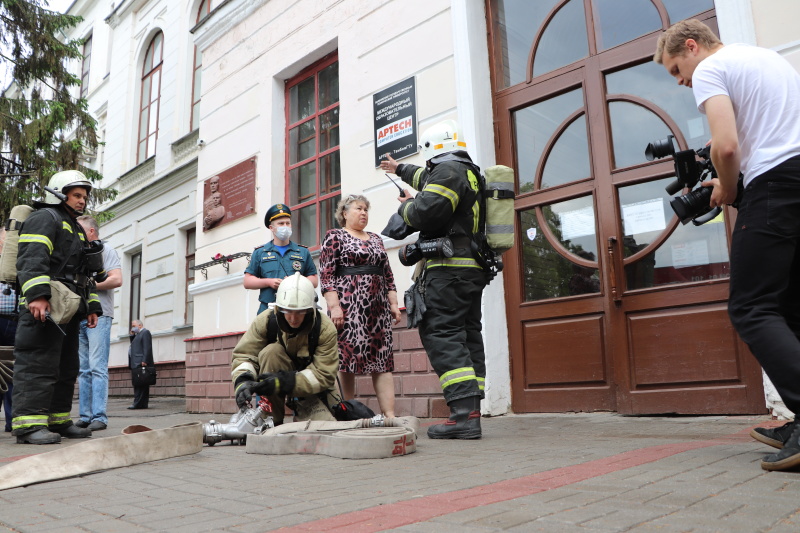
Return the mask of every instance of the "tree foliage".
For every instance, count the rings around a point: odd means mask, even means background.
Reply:
[[[87,100],[73,96],[71,89],[80,85],[81,79],[69,71],[69,61],[81,63],[83,40],[58,40],[83,19],[49,10],[47,0],[0,0],[0,60],[11,69],[12,82],[0,96],[0,219],[4,220],[13,205],[32,202],[42,198],[44,186],[55,172],[67,169],[78,169],[94,182],[99,182],[101,175],[85,166],[86,154],[97,152],[96,122],[88,112]],[[117,191],[96,189],[92,191],[93,202],[97,203],[114,197]]]

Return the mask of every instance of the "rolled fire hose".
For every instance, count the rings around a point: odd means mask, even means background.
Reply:
[[[200,423],[196,422],[163,429],[153,430],[145,426],[135,425],[126,427],[120,436],[87,440],[83,442],[21,459],[0,468],[0,490],[72,477],[84,474],[164,459],[197,453],[201,451],[203,444],[203,431]]]
[[[0,346],[0,393],[5,393],[8,389],[8,385],[12,382],[13,376],[13,347],[7,346]]]
[[[415,417],[400,417],[384,419],[377,417],[372,419],[364,419],[352,421],[312,421],[289,423],[266,430],[261,435],[249,435],[246,442],[246,453],[273,455],[298,454],[318,454],[347,459],[372,459],[397,457],[416,452],[416,433],[419,428],[419,420]]]

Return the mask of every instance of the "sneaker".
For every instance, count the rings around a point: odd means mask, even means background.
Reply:
[[[99,420],[94,420],[88,425],[88,429],[92,430],[93,431],[105,430],[107,428],[107,424],[104,423]]]
[[[785,442],[791,434],[795,425],[795,421],[790,421],[782,426],[774,428],[765,428],[761,427],[755,428],[750,432],[750,436],[756,440],[763,443],[778,449],[783,448]]]
[[[788,439],[783,443],[783,447],[779,453],[767,455],[762,461],[761,466],[764,470],[773,471],[782,471],[791,470],[800,466],[800,424],[795,424],[794,429]]]
[[[80,428],[85,428],[89,427],[89,422],[82,420],[84,419],[80,419],[74,423],[74,425]]]

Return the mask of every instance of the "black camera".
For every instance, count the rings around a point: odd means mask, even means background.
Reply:
[[[664,189],[672,196],[685,188],[692,189],[696,185],[708,178],[716,178],[717,174],[710,157],[710,145],[698,150],[686,150],[675,152],[673,142],[674,136],[670,134],[667,138],[648,144],[645,151],[646,158],[650,161],[670,156],[674,156],[674,163],[676,179]],[[706,187],[700,186],[684,195],[676,197],[670,200],[670,205],[682,223],[686,224],[690,221],[697,226],[701,225],[713,219],[723,210],[719,207],[711,208],[710,201],[713,187]],[[738,206],[738,195],[737,200],[732,206]]]
[[[414,266],[421,258],[451,258],[454,254],[454,248],[451,239],[447,237],[424,240],[420,239],[415,243],[406,245],[399,250],[399,258],[401,263],[406,266]]]
[[[84,262],[87,272],[94,278],[96,282],[102,282],[106,280],[108,276],[104,268],[103,253],[104,245],[100,240],[90,241],[88,246],[84,251]]]

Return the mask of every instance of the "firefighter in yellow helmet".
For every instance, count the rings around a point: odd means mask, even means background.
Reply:
[[[298,272],[282,281],[276,293],[276,301],[264,312],[257,316],[234,349],[232,356],[232,376],[237,404],[240,408],[248,404],[253,394],[265,395],[272,403],[274,423],[279,426],[283,421],[286,402],[295,411],[297,420],[335,420],[330,409],[340,400],[335,383],[339,360],[336,329],[329,317],[318,310],[316,303],[317,297],[312,283]]]
[[[419,325],[420,337],[439,380],[451,413],[446,423],[429,427],[428,436],[435,439],[477,439],[481,437],[480,416],[480,401],[483,397],[486,372],[481,320],[481,297],[489,277],[473,243],[475,234],[480,226],[480,170],[470,159],[457,122],[448,120],[434,125],[424,132],[421,138],[421,152],[427,162],[425,168],[409,164],[399,164],[389,156],[381,164],[382,169],[396,174],[418,191],[413,199],[408,191],[398,199],[401,203],[398,212],[408,225],[421,232],[415,251],[424,250],[424,270],[417,282],[423,288],[426,311]]]
[[[86,317],[88,327],[95,327],[102,310],[85,262],[88,243],[83,230],[76,220],[84,211],[92,185],[80,171],[66,170],[52,176],[43,202],[35,203],[36,208],[23,224],[20,232],[17,264],[17,278],[20,289],[20,314],[14,352],[15,361],[12,424],[12,432],[20,444],[51,444],[60,442],[61,438],[81,438],[91,436],[91,430],[75,426],[70,418],[75,383],[79,370],[78,342],[80,321]],[[59,281],[81,299],[78,309],[72,318],[59,325],[50,316],[52,296],[51,281]]]

